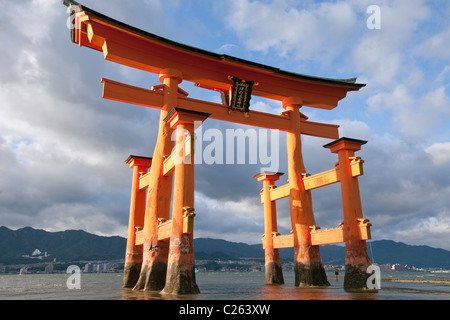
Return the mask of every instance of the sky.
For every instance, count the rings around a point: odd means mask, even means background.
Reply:
[[[426,245],[450,250],[450,36],[450,3],[445,0],[396,0],[392,1],[364,0],[334,1],[254,0],[209,1],[205,0],[147,0],[143,1],[81,0],[81,4],[115,19],[165,38],[217,53],[225,54],[302,74],[339,79],[357,77],[357,82],[368,84],[358,92],[350,92],[333,111],[304,107],[300,110],[312,121],[338,124],[341,136],[369,141],[357,154],[364,160],[364,175],[359,178],[363,214],[372,224],[372,240],[388,239],[414,245]],[[129,155],[152,156],[156,139],[159,110],[101,99],[101,77],[146,88],[159,84],[158,76],[105,61],[101,53],[71,44],[67,10],[60,0],[0,0],[0,225],[13,229],[29,226],[50,231],[77,229],[100,235],[127,235],[132,170],[124,162]],[[264,232],[263,209],[259,195],[262,185],[253,178],[264,164],[203,164],[196,165],[195,222],[195,237],[211,237],[252,244],[259,243]],[[322,228],[334,228],[343,220],[339,183],[312,191],[316,224]],[[332,141],[328,139],[302,136],[303,154],[307,172],[313,174],[332,169],[338,158],[322,146]],[[280,171],[286,173],[276,184],[281,185],[287,183],[286,134],[280,131],[276,144]],[[288,200],[277,200],[278,232],[288,234],[291,229]],[[216,102],[221,101],[217,93],[183,82],[180,86],[194,98]],[[276,114],[283,110],[279,102],[253,97],[249,108]],[[207,119],[202,127],[203,132],[222,132],[248,127]],[[370,28],[374,12],[366,10],[372,5],[379,7],[379,28]]]

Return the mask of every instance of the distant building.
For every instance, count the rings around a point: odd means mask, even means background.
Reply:
[[[44,270],[46,274],[47,273],[48,274],[53,273],[53,264],[51,263],[47,265],[46,265]]]
[[[393,264],[391,268],[392,270],[397,271],[405,271],[410,269],[407,265]]]
[[[39,259],[41,260],[50,256],[47,252],[42,253],[39,249],[36,248],[31,254],[31,256],[29,255],[22,255],[22,257],[30,258],[35,259]]]
[[[85,263],[84,272],[89,273],[89,272],[93,272],[93,265],[91,263],[87,263],[86,265]]]

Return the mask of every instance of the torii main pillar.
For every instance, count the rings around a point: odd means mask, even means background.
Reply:
[[[144,228],[143,261],[139,279],[134,288],[136,290],[161,290],[164,288],[166,276],[169,245],[168,240],[158,240],[158,220],[163,219],[168,220],[170,216],[170,206],[172,191],[172,175],[163,176],[163,165],[164,157],[171,154],[174,144],[171,138],[173,130],[165,120],[172,108],[176,107],[178,102],[178,86],[182,81],[182,73],[175,69],[163,69],[160,73],[159,79],[163,84],[164,92],[163,105],[161,109],[160,115],[158,136],[153,156],[153,160],[150,172],[150,180],[147,197]]]
[[[144,218],[146,194],[145,190],[140,190],[139,185],[139,180],[140,174],[147,172],[152,162],[152,158],[145,157],[141,157],[130,155],[126,162],[133,170],[132,186],[130,208],[129,222],[124,270],[123,288],[130,288],[134,287],[139,277],[142,265],[143,255],[142,247],[135,244],[136,234],[135,236],[136,228],[142,228],[144,224]]]
[[[161,293],[166,294],[195,294],[200,292],[196,283],[194,254],[193,235],[194,197],[195,182],[194,169],[194,154],[195,144],[194,123],[203,122],[209,115],[209,114],[174,108],[165,120],[170,125],[172,129],[176,129],[176,142],[175,153],[171,155],[174,166],[174,189],[172,205],[172,228],[170,240],[167,273],[165,286]]]
[[[366,141],[346,138],[342,138],[323,146],[329,148],[332,153],[338,153],[339,176],[341,187],[343,214],[343,226],[345,246],[346,247],[345,266],[344,289],[348,291],[355,290],[367,290],[367,280],[370,275],[366,273],[367,269],[371,264],[366,249],[366,241],[361,239],[359,228],[360,224],[366,221],[363,217],[360,195],[358,177],[353,177],[352,173],[351,162],[360,159],[355,156],[355,151],[360,150],[362,145],[368,142]]]
[[[271,201],[270,191],[275,187],[274,182],[278,180],[283,173],[275,173],[263,172],[253,176],[259,181],[263,181],[263,186],[262,195],[264,199],[264,230],[265,230],[263,242],[264,242],[265,258],[265,272],[266,284],[284,284],[284,280],[278,248],[274,248],[273,237],[277,235],[277,224],[276,201]]]
[[[290,188],[289,198],[291,219],[294,241],[294,260],[295,286],[330,286],[323,265],[320,254],[319,246],[315,246],[311,245],[310,234],[310,227],[316,224],[314,219],[312,202],[311,191],[305,189],[303,181],[303,176],[306,172],[304,165],[302,154],[301,135],[301,120],[300,109],[303,103],[302,99],[295,97],[283,99],[283,107],[289,114],[291,124],[290,129],[287,133],[288,176]]]

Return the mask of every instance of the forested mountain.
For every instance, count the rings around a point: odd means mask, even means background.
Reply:
[[[50,261],[54,259],[58,261],[107,260],[123,259],[125,255],[126,239],[118,236],[106,237],[91,234],[81,230],[69,230],[58,232],[49,232],[26,227],[15,231],[4,227],[0,227],[0,263],[6,264],[21,263],[30,263],[42,261]],[[438,267],[450,269],[450,251],[426,246],[415,246],[389,240],[371,241],[367,254],[378,264],[398,264],[420,267]],[[226,259],[230,260],[244,258],[264,258],[264,252],[261,244],[250,245],[245,243],[237,243],[220,239],[198,238],[194,240],[194,250],[196,259]],[[336,245],[325,245],[320,247],[322,259],[325,264],[332,264],[341,265],[345,263],[345,247]],[[287,260],[293,260],[293,248],[280,249],[280,258]]]

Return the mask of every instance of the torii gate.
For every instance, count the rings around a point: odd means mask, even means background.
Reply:
[[[332,110],[351,91],[356,91],[366,85],[356,83],[356,79],[339,80],[314,77],[298,74],[224,55],[220,55],[174,42],[117,21],[70,0],[62,0],[69,7],[74,18],[71,38],[73,42],[102,52],[106,60],[158,74],[162,83],[148,90],[102,78],[104,98],[154,108],[161,109],[157,142],[152,158],[131,156],[126,161],[133,169],[132,193],[123,285],[134,289],[155,290],[170,294],[190,294],[199,292],[195,277],[193,240],[194,198],[194,177],[193,146],[194,122],[208,118],[285,131],[287,135],[288,181],[286,185],[276,188],[274,183],[282,173],[264,172],[254,176],[264,184],[261,199],[264,204],[265,232],[263,240],[267,284],[284,284],[278,249],[294,246],[295,286],[329,286],[320,255],[319,244],[346,242],[346,268],[344,286],[346,290],[365,289],[368,276],[365,271],[370,264],[366,251],[366,240],[370,238],[370,224],[363,218],[357,177],[362,174],[362,160],[353,155],[366,141],[338,137],[338,125],[312,122],[298,110],[303,106]],[[341,182],[344,222],[336,229],[318,230],[314,217],[310,190],[336,182]],[[336,140],[324,146],[338,155],[339,161],[335,169],[313,175],[306,174],[301,151],[301,134]],[[217,90],[230,98],[225,105],[188,98],[188,94],[178,86],[184,80],[193,82],[200,87]],[[280,236],[277,232],[275,200],[289,196],[292,227],[292,235]],[[248,101],[252,95],[282,101],[285,112],[278,115],[248,110]],[[175,148],[170,136],[176,128],[177,142]],[[172,214],[170,211],[173,185]]]

